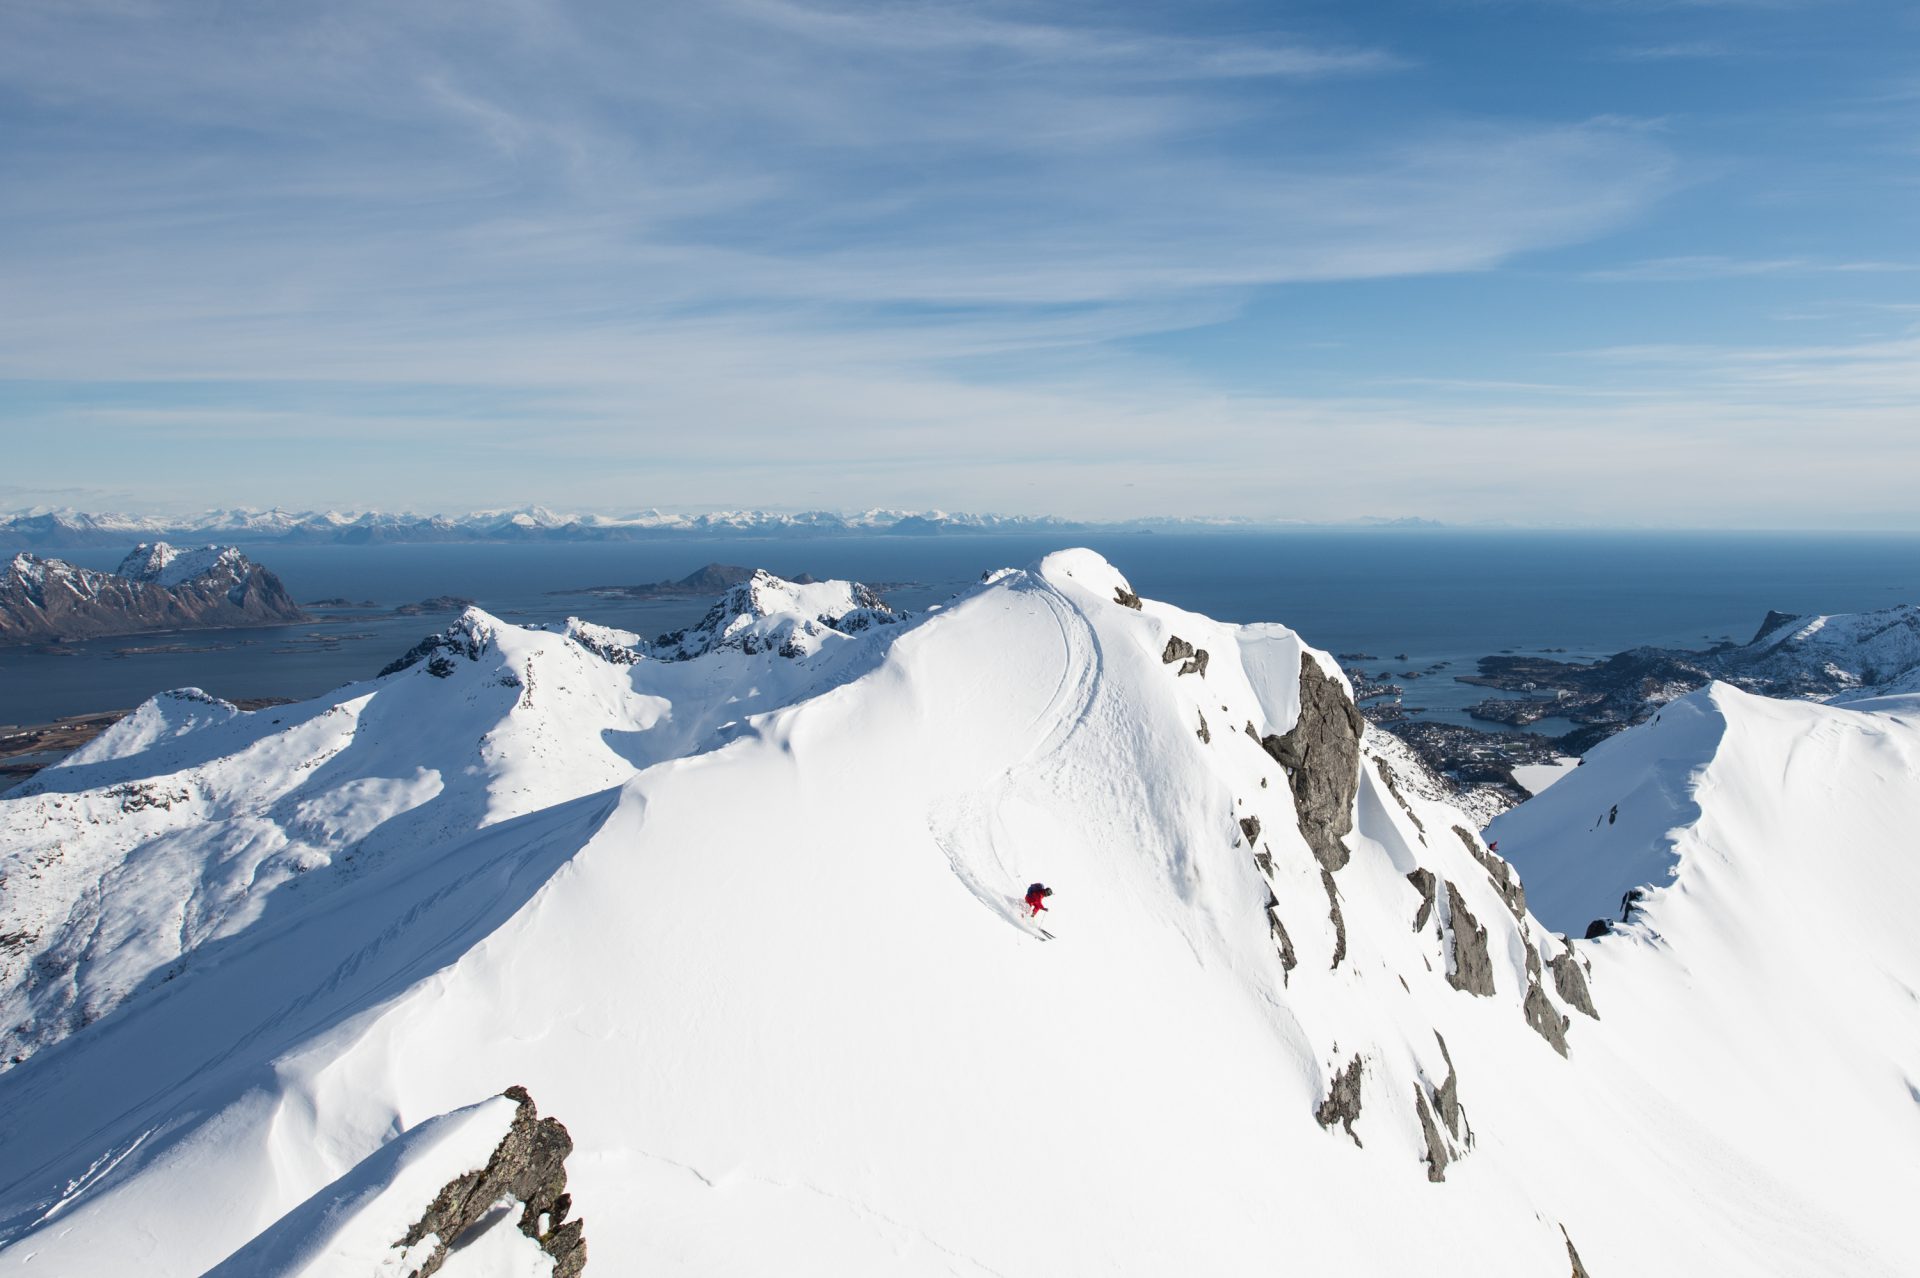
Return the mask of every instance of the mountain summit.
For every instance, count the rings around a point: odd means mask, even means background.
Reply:
[[[304,620],[305,615],[275,575],[251,561],[235,547],[211,545],[184,551],[159,541],[137,545],[113,573],[104,573],[24,552],[15,555],[0,576],[0,643],[82,638],[161,631],[271,624]]]
[[[1080,550],[1000,573],[924,617],[886,619],[853,583],[742,582],[689,634],[654,643],[582,622],[543,632],[473,611],[383,675],[305,704],[245,714],[201,694],[174,694],[0,801],[0,1045],[0,1268],[77,1275],[404,1273],[432,1259],[448,1273],[1013,1275],[1328,1272],[1897,1274],[1905,1266],[1904,1207],[1919,1190],[1911,1019],[1809,1045],[1844,1016],[1812,1006],[1816,986],[1874,1012],[1920,982],[1913,943],[1879,923],[1855,940],[1847,914],[1896,848],[1880,816],[1836,825],[1819,872],[1841,888],[1773,883],[1767,830],[1726,824],[1683,858],[1666,905],[1583,941],[1555,932],[1594,892],[1553,886],[1544,923],[1518,873],[1392,751],[1376,750],[1335,661],[1281,625],[1228,625],[1143,598],[1102,558]],[[1718,759],[1737,736],[1781,811],[1815,810],[1840,771],[1881,817],[1914,810],[1914,728],[1905,707],[1747,715],[1734,735],[1663,722],[1627,732],[1547,794],[1585,821],[1603,796],[1621,810],[1592,854],[1638,868],[1645,841],[1720,812],[1697,762],[1639,786],[1637,758]],[[1777,1006],[1728,964],[1744,945],[1784,980],[1794,954],[1822,953]],[[1570,826],[1500,836],[1530,866]],[[1055,889],[1039,928],[1020,899],[1036,880]]]

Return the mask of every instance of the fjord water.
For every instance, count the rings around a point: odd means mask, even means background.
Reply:
[[[715,561],[883,584],[892,604],[916,611],[950,598],[990,568],[1025,564],[1066,545],[1090,545],[1121,569],[1140,593],[1227,621],[1282,621],[1322,648],[1375,657],[1349,664],[1405,682],[1406,700],[1438,718],[1467,722],[1462,707],[1492,694],[1453,680],[1484,654],[1564,649],[1568,657],[1594,657],[1642,644],[1697,647],[1723,639],[1748,640],[1767,611],[1852,613],[1920,599],[1920,537],[1883,535],[1604,533],[1369,529],[1300,529],[1258,532],[1126,533],[795,539],[679,539],[607,544],[465,544],[361,546],[246,546],[302,602],[335,597],[375,603],[300,626],[100,640],[50,650],[0,647],[0,723],[33,723],[64,715],[128,707],[166,688],[193,684],[227,697],[307,697],[373,673],[447,618],[368,616],[433,595],[460,595],[521,624],[575,615],[652,635],[689,624],[706,611],[709,599],[626,600],[563,592],[676,578]],[[112,568],[125,553],[118,548],[56,553],[86,567]],[[1451,665],[1416,682],[1398,676],[1441,662]],[[190,651],[127,652],[159,646]]]

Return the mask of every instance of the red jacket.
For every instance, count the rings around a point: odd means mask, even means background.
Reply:
[[[1034,913],[1047,909],[1044,903],[1045,895],[1043,891],[1037,889],[1029,892],[1025,899],[1027,904]]]

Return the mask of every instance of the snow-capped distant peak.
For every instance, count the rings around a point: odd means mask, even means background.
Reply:
[[[685,660],[718,650],[735,650],[750,654],[772,651],[788,658],[811,655],[833,636],[849,636],[877,627],[897,624],[905,618],[886,605],[876,593],[861,583],[844,581],[795,583],[758,569],[751,578],[730,588],[696,626],[659,637],[652,654],[662,660]]]
[[[245,575],[249,564],[246,558],[237,548],[213,544],[191,549],[179,549],[163,541],[138,544],[115,570],[115,575],[132,581],[154,584],[171,589],[188,581],[209,576],[224,576],[237,580]]]

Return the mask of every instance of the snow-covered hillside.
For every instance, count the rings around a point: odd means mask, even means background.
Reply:
[[[1516,874],[1396,758],[1373,753],[1336,664],[1281,625],[1231,626],[1137,597],[1111,565],[1081,550],[999,574],[927,617],[894,619],[854,585],[757,578],[692,632],[665,644],[583,622],[542,633],[472,611],[381,677],[307,704],[245,714],[196,693],[158,700],[0,805],[7,1071],[0,1075],[0,1271],[70,1275],[373,1272],[412,1261],[439,1173],[486,1185],[480,1157],[509,1112],[488,1098],[520,1083],[571,1133],[567,1184],[593,1274],[1043,1275],[1286,1272],[1898,1274],[1908,1253],[1898,1204],[1920,1190],[1920,1119],[1887,1100],[1920,1066],[1899,1026],[1800,1052],[1799,994],[1766,1016],[1762,992],[1679,978],[1696,930],[1713,945],[1741,932],[1725,919],[1570,943],[1539,921]],[[1823,907],[1779,943],[1879,961],[1860,981],[1909,980],[1906,955],[1829,939],[1845,921]],[[442,1272],[538,1273],[556,1263],[491,1227]],[[1869,750],[1882,814],[1912,809],[1913,761],[1888,745]],[[1778,1038],[1763,1110],[1710,1100],[1759,1094],[1742,1055],[1763,1032]],[[1833,844],[1827,874],[1864,884],[1890,851]],[[1605,769],[1590,761],[1537,801],[1581,803]],[[1821,709],[1903,742],[1897,715]],[[1034,880],[1056,888],[1041,931],[1019,902]],[[503,1191],[552,1233],[567,1212]],[[1737,1013],[1753,1023],[1721,1039],[1709,1027]]]

